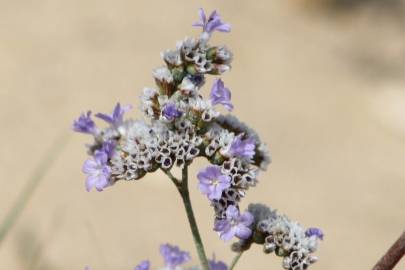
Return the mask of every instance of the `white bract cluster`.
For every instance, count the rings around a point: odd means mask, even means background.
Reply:
[[[323,240],[323,232],[317,228],[305,228],[298,223],[290,220],[287,216],[278,214],[277,212],[262,204],[250,204],[247,211],[253,215],[254,221],[251,226],[253,233],[251,238],[244,240],[243,239],[238,242],[233,244],[233,249],[240,252],[247,249],[254,243],[263,245],[263,251],[266,253],[273,253],[283,258],[282,264],[285,269],[290,270],[304,270],[317,261],[317,257],[312,254],[318,249],[319,240]]]

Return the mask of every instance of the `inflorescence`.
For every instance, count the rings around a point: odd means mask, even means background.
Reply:
[[[257,184],[259,170],[265,170],[270,162],[270,157],[266,146],[260,139],[256,132],[233,116],[221,114],[217,108],[222,106],[229,112],[234,109],[231,99],[231,91],[219,77],[215,79],[207,99],[200,90],[204,85],[208,75],[219,76],[231,69],[233,54],[226,46],[213,46],[209,44],[210,38],[214,31],[230,32],[230,25],[221,21],[219,14],[215,10],[208,18],[200,8],[200,20],[192,26],[202,27],[202,34],[197,38],[188,38],[178,42],[176,48],[161,53],[164,65],[153,70],[152,74],[156,84],[156,88],[145,88],[141,97],[141,109],[148,121],[124,119],[124,115],[133,107],[129,105],[123,106],[118,102],[111,114],[98,113],[94,115],[108,124],[105,128],[96,127],[91,111],[84,113],[74,122],[73,127],[75,131],[92,135],[95,141],[88,147],[88,152],[91,157],[84,163],[83,172],[87,175],[86,188],[89,192],[92,188],[101,191],[121,180],[130,181],[139,179],[159,169],[168,172],[175,166],[182,168],[191,164],[195,158],[204,157],[209,161],[210,165],[200,170],[197,175],[199,190],[207,197],[214,209],[215,224],[214,228],[223,240],[230,240],[235,236],[240,239],[239,248],[246,249],[252,242],[263,243],[265,253],[275,251],[277,255],[284,257],[283,266],[287,269],[303,269],[316,260],[309,254],[315,251],[317,239],[321,238],[318,232],[308,233],[299,225],[266,209],[266,215],[258,214],[257,207],[252,206],[244,213],[239,213],[239,203],[249,189]],[[163,256],[170,253],[163,245],[161,251]],[[264,240],[260,242],[255,240],[259,234]],[[149,269],[141,265],[137,269]]]

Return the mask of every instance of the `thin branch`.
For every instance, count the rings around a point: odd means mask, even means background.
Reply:
[[[179,190],[181,187],[181,181],[174,176],[173,175],[170,171],[166,170],[163,170],[162,168],[162,170],[176,186]]]
[[[236,265],[241,257],[243,253],[244,252],[239,252],[233,259],[230,265],[229,270],[233,270]]]
[[[390,270],[394,268],[395,266],[401,259],[405,254],[405,230],[400,237],[391,247],[386,253],[379,261],[374,267],[373,270]]]
[[[199,258],[201,263],[202,269],[209,270],[209,266],[207,258],[202,241],[197,224],[195,218],[189,194],[188,183],[188,168],[186,164],[182,170],[182,177],[180,193],[185,207],[186,212],[189,222],[192,233]]]
[[[194,215],[189,193],[188,184],[188,169],[186,164],[182,170],[182,177],[181,181],[172,175],[170,171],[162,170],[172,181],[176,186],[181,196],[186,212],[192,233],[194,241],[200,261],[203,270],[210,270],[209,265],[199,231]]]

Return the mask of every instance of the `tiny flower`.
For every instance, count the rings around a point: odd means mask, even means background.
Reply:
[[[209,260],[209,264],[210,270],[228,270],[228,266],[223,262],[221,261],[217,261],[216,262],[215,257],[211,260]]]
[[[150,266],[150,262],[148,260],[144,260],[135,267],[134,270],[149,270]]]
[[[220,199],[223,191],[230,187],[231,183],[231,179],[229,175],[225,175],[221,172],[221,168],[218,166],[209,166],[198,173],[197,177],[199,180],[199,188],[202,193],[206,195],[211,200]]]
[[[233,105],[231,102],[231,93],[229,89],[225,87],[223,82],[221,79],[217,79],[214,83],[211,90],[210,97],[211,103],[214,105],[221,104],[229,111],[233,110]]]
[[[220,220],[216,220],[214,228],[215,231],[219,232],[221,240],[228,241],[235,236],[241,239],[247,239],[251,236],[252,232],[249,226],[253,223],[254,219],[253,215],[247,211],[240,215],[238,208],[233,205],[229,205],[227,209],[225,214],[227,218]]]
[[[116,143],[113,141],[105,141],[102,146],[101,151],[107,154],[108,159],[109,158],[113,157],[114,153],[115,153]]]
[[[240,135],[235,137],[235,138],[231,144],[229,150],[227,151],[229,155],[233,157],[237,157],[249,160],[249,161],[254,157],[255,153],[255,140],[251,137],[246,139],[242,139],[242,135]]]
[[[111,172],[111,168],[107,164],[108,157],[106,153],[102,151],[96,151],[93,159],[90,159],[85,162],[83,166],[83,172],[88,175],[86,182],[86,188],[89,192],[94,186],[98,191],[102,191],[105,188],[110,185],[109,179]]]
[[[129,111],[133,107],[130,105],[128,105],[121,107],[120,103],[117,103],[111,115],[101,113],[97,113],[95,116],[99,118],[116,127],[123,123],[123,117],[125,113]]]
[[[324,235],[321,229],[313,227],[312,228],[308,228],[305,232],[305,234],[307,237],[316,236],[318,239],[323,240]]]
[[[193,24],[193,26],[198,27],[202,27],[204,32],[210,34],[215,31],[224,32],[229,32],[231,31],[231,27],[229,24],[225,23],[222,22],[220,16],[218,12],[214,10],[210,15],[208,19],[208,21],[204,10],[200,7],[199,12],[200,21],[197,22]]]
[[[89,134],[93,134],[94,135],[97,131],[97,129],[94,122],[91,118],[91,111],[88,111],[86,114],[82,113],[78,119],[74,121],[73,126],[73,130],[77,132]]]
[[[164,260],[165,266],[171,268],[169,269],[174,269],[178,266],[185,263],[190,260],[191,260],[191,258],[188,252],[183,251],[178,248],[180,247],[169,245],[171,244],[164,244],[160,246],[160,252]]]
[[[178,110],[175,104],[173,103],[167,103],[164,107],[162,113],[165,118],[170,121],[174,120],[176,118],[180,117],[182,114],[182,112]]]

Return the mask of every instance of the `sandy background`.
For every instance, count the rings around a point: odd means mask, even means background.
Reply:
[[[235,54],[232,72],[226,74],[223,78],[232,91],[236,115],[256,129],[270,146],[273,162],[268,171],[262,174],[259,186],[251,190],[243,202],[244,207],[250,202],[266,202],[307,226],[318,226],[324,229],[326,236],[318,254],[321,260],[311,269],[369,269],[405,228],[405,10],[398,6],[375,6],[359,7],[348,12],[343,7],[337,11],[308,4],[321,1],[242,1],[238,0],[208,1],[65,0],[9,1],[0,0],[0,170],[1,174],[0,219],[1,221],[53,143],[63,134],[68,134],[72,119],[86,109],[109,112],[117,101],[138,105],[138,96],[144,86],[152,86],[151,69],[161,64],[159,51],[174,47],[176,40],[199,33],[189,25],[197,19],[197,7],[215,8],[234,26],[231,34],[216,34],[213,43],[227,44]],[[89,264],[94,270],[131,269],[140,259],[151,258],[156,266],[162,265],[157,246],[165,242],[175,243],[192,252],[193,258],[197,258],[180,201],[172,184],[160,174],[150,175],[138,182],[120,183],[104,192],[85,192],[81,166],[86,157],[83,146],[90,138],[72,133],[62,153],[57,157],[18,221],[0,247],[0,269],[16,270],[23,269],[65,270],[82,269]],[[196,189],[196,182],[194,177],[191,181],[192,198],[207,252],[227,261],[233,257],[227,245],[221,242],[212,230],[212,211],[207,201]],[[237,269],[281,269],[281,260],[275,256],[263,254],[258,246],[243,257]],[[192,167],[191,176],[205,163],[199,160]],[[130,116],[140,117],[139,110],[134,110]],[[396,269],[405,269],[404,261]]]

